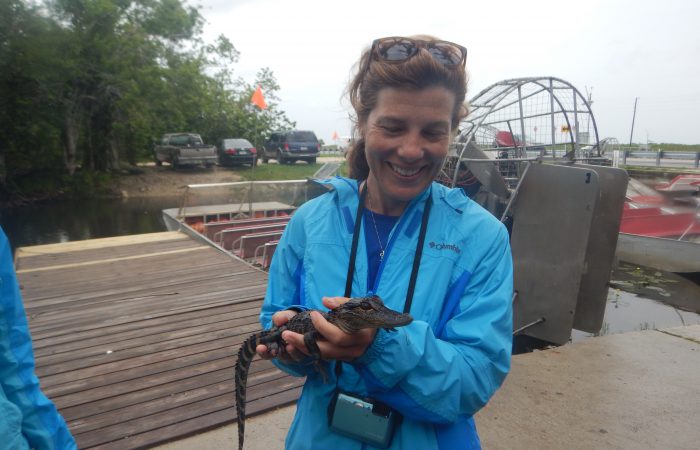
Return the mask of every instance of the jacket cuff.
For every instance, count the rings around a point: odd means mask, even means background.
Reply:
[[[372,344],[366,349],[365,353],[350,363],[358,368],[369,365],[379,357],[380,352],[382,352],[385,347],[385,343],[390,339],[389,333],[393,333],[382,329],[378,329]]]

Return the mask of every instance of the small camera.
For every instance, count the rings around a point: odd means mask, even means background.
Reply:
[[[395,429],[401,418],[400,414],[387,405],[373,399],[360,397],[353,394],[337,391],[330,404],[328,412],[329,418],[329,427],[332,431],[369,444],[378,448],[389,448]]]

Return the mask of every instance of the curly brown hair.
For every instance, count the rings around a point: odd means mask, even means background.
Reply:
[[[447,67],[434,59],[425,49],[421,49],[418,54],[398,64],[384,62],[375,58],[370,58],[372,47],[367,47],[354,67],[357,71],[347,87],[347,94],[354,110],[352,134],[353,138],[346,157],[348,164],[350,177],[360,180],[366,179],[370,171],[365,156],[364,128],[370,113],[376,106],[380,90],[388,87],[417,90],[435,87],[443,87],[455,94],[455,106],[452,116],[452,130],[456,133],[459,123],[469,114],[468,106],[465,100],[467,91],[468,75],[463,65]],[[409,37],[426,41],[434,41],[439,39],[426,35],[416,35]]]

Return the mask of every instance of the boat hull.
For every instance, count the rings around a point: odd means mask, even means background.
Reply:
[[[616,256],[619,260],[631,263],[655,268],[669,272],[684,273],[695,273],[700,272],[700,243],[689,241],[682,241],[671,239],[644,236],[625,233],[619,233],[616,250]]]

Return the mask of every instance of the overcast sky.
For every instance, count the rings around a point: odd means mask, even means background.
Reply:
[[[347,100],[341,98],[349,78],[350,70],[362,51],[374,38],[395,35],[430,34],[468,47],[467,67],[470,73],[469,99],[492,84],[505,79],[532,76],[554,76],[568,81],[584,94],[592,92],[592,107],[601,137],[614,137],[624,144],[629,142],[635,98],[639,97],[633,135],[634,142],[700,143],[700,3],[696,0],[589,0],[585,2],[569,2],[558,0],[513,0],[451,1],[441,0],[405,1],[359,0],[336,2],[328,0],[200,0],[206,21],[205,38],[210,41],[220,34],[226,35],[241,54],[239,63],[234,66],[237,75],[252,83],[259,68],[270,67],[280,86],[281,107],[299,128],[312,130],[328,144],[335,130],[340,136],[350,135]]]

